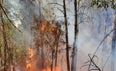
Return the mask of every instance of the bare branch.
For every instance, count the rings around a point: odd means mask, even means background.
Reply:
[[[15,28],[20,32],[22,31],[18,29],[12,22],[5,11],[2,5],[0,3],[0,6],[1,8],[8,20],[14,27]]]
[[[59,6],[63,6],[62,7],[64,6],[58,3],[47,3],[50,4],[54,4]]]

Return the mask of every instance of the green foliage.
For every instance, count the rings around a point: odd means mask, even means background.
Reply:
[[[91,3],[90,7],[91,5],[91,7],[95,5],[98,5],[99,1],[97,0],[92,0]]]
[[[114,4],[114,0],[111,0],[111,7],[114,9],[116,9],[116,4]]]
[[[111,4],[111,7],[114,9],[116,9],[116,5],[114,4],[114,0],[111,0],[110,2],[103,0],[91,0],[91,5],[89,6],[93,7],[95,5],[99,8],[103,7],[106,8],[110,5],[108,4]]]
[[[15,32],[15,30],[10,22],[6,19],[4,19],[5,26],[6,28],[6,32],[9,37],[13,37],[13,35]]]

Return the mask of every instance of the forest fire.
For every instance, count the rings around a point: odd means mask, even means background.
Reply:
[[[60,68],[59,67],[54,67],[52,68],[50,66],[47,66],[49,63],[48,60],[45,61],[46,67],[42,68],[39,69],[39,67],[37,69],[36,62],[38,61],[33,58],[34,57],[34,54],[35,53],[33,49],[29,47],[28,49],[28,58],[26,62],[26,69],[27,69],[27,71],[60,71]],[[38,60],[39,61],[39,60]],[[51,70],[52,69],[52,70]]]
[[[28,49],[29,53],[29,58],[31,59],[33,57],[34,53],[33,49],[30,48]]]
[[[44,20],[42,20],[41,23],[39,23],[38,22],[37,20],[37,25],[38,23],[39,24],[37,28],[38,28],[39,31],[43,33],[58,34],[61,32],[61,29],[54,25],[53,24],[55,23],[50,23],[50,21]]]
[[[32,61],[33,55],[34,57],[34,53],[33,48],[32,50],[29,46],[28,51],[28,56],[29,58],[26,62],[26,67],[28,71],[33,71]]]
[[[47,46],[48,45],[50,50],[49,51],[53,51],[53,49],[56,50],[56,49],[57,48],[53,48],[53,44],[54,46],[55,47],[55,43],[52,42],[51,44],[51,40],[52,39],[59,35],[60,35],[62,31],[61,30],[58,25],[52,24],[54,23],[46,20],[42,20],[40,21],[36,20],[37,25],[34,27],[33,26],[34,30],[35,31],[36,31],[34,34],[34,46],[33,48],[29,47],[28,46],[27,52],[28,54],[26,62],[26,70],[29,71],[60,71],[60,67],[57,66],[59,65],[55,66],[55,57],[54,59],[51,58],[51,54],[53,58],[53,56],[50,52],[48,56],[49,57],[45,56],[45,55],[47,51],[46,52],[46,47],[43,43],[45,42]],[[50,39],[50,40],[46,40],[48,41],[46,42],[45,37],[47,33],[47,36],[46,38],[49,39]],[[42,34],[42,36],[38,34],[38,32]],[[49,35],[50,35],[49,38],[48,35]],[[53,60],[54,62],[52,62]],[[42,38],[39,38],[40,37]],[[42,40],[44,41],[41,41]],[[48,47],[47,48],[48,50]],[[52,50],[51,49],[52,47]]]
[[[98,71],[116,71],[116,0],[10,0],[0,0],[0,71],[91,71],[95,70]]]
[[[49,67],[44,69],[41,71],[60,71],[60,68],[59,67],[55,67],[51,70],[51,68]]]
[[[46,27],[45,23],[41,24],[41,31],[44,32]]]

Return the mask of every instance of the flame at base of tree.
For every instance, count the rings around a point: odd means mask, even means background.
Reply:
[[[60,71],[60,68],[58,67],[53,67],[52,71]],[[42,69],[42,71],[51,71],[51,67],[47,67],[47,68]]]
[[[59,36],[61,35],[62,31],[60,27],[60,23],[54,21],[50,21],[43,19],[44,20],[39,20],[35,18],[34,20],[35,20],[36,25],[32,27],[32,31],[34,32],[34,37],[33,41],[34,45],[32,49],[32,47],[28,47],[27,50],[27,55],[29,55],[25,58],[27,59],[26,62],[26,70],[29,71],[60,71],[60,67],[58,67],[59,65],[57,63],[58,59],[57,61],[57,53],[55,52],[58,52],[58,40],[56,43],[56,39],[57,41],[60,37]]]
[[[27,49],[28,52],[27,53],[28,57],[27,55],[28,59],[26,61],[26,71],[56,71],[60,71],[60,68],[58,67],[54,67],[52,68],[48,65],[50,65],[50,63],[46,58],[44,62],[45,66],[46,67],[41,67],[40,65],[40,68],[38,64],[42,65],[40,64],[41,60],[37,59],[34,59],[35,52],[34,49],[33,49],[30,47],[28,47],[28,51]],[[51,70],[51,69],[52,69],[53,70]]]
[[[32,63],[33,65],[32,61],[34,54],[34,52],[32,48],[30,46],[28,49],[28,60],[26,62],[26,67],[28,71],[33,71],[33,68]]]

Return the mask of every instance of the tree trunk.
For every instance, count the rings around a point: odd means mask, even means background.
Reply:
[[[112,46],[111,59],[111,71],[115,71],[115,66],[116,54],[116,13],[115,15],[114,26],[114,30],[112,40]]]
[[[105,52],[106,54],[106,50],[105,50],[107,47],[107,39],[105,39],[103,43],[102,56],[102,60],[101,64],[102,70],[103,71],[104,65],[105,62],[104,62],[106,58],[105,59],[106,55]],[[104,35],[105,37],[107,33],[106,30],[106,25],[104,25]]]
[[[52,58],[51,67],[51,71],[53,71],[53,67],[54,59],[54,49],[52,47]]]
[[[3,33],[4,45],[4,71],[7,71],[7,50],[8,48],[6,36],[5,25],[5,24],[3,20],[3,14],[1,18],[2,22]]]
[[[68,27],[67,18],[66,5],[65,0],[63,0],[63,4],[64,14],[65,26],[66,35],[65,33],[66,41],[66,54],[67,66],[67,70],[70,71],[70,67],[69,56],[69,48],[68,43],[69,45],[68,38]]]
[[[57,42],[56,40],[56,44],[55,57],[55,67],[57,67],[57,63],[58,55],[58,46],[59,42],[60,34],[57,34],[56,37]]]
[[[75,23],[74,28],[75,26],[74,31],[74,38],[73,47],[72,60],[71,71],[76,71],[77,66],[76,68],[77,60],[77,41],[78,37],[77,39],[78,33],[78,27],[77,14],[77,0],[74,0],[74,4],[75,16]]]

